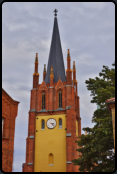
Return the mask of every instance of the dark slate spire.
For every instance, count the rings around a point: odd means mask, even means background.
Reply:
[[[54,23],[52,38],[50,50],[48,63],[47,72],[45,79],[45,83],[50,83],[50,76],[51,66],[53,66],[54,82],[58,82],[59,78],[60,75],[60,77],[62,82],[66,81],[65,71],[63,59],[62,49],[61,44],[59,32],[57,18],[56,19],[57,14],[55,14]],[[58,11],[54,11],[55,13]]]

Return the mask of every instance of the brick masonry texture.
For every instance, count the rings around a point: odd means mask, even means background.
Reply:
[[[18,106],[19,102],[14,100],[8,95],[4,89],[2,89],[2,119],[4,119],[3,129],[2,136],[2,171],[5,172],[12,172],[13,159],[14,145],[14,141],[15,125],[15,119],[17,115],[18,110]]]

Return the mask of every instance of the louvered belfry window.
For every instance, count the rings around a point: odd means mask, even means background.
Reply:
[[[58,99],[59,104],[59,108],[62,108],[62,91],[59,91],[58,95],[59,101]]]
[[[42,109],[45,109],[45,92],[43,92],[42,95]]]

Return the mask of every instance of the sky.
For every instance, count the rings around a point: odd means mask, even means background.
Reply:
[[[38,57],[39,63],[38,68],[40,76],[39,79],[39,84],[41,84],[43,80],[43,73],[44,63],[47,67],[54,22],[54,14],[53,12],[56,8],[58,11],[57,16],[64,61],[65,71],[67,68],[67,50],[70,49],[71,63],[71,67],[73,67],[73,61],[75,61],[76,69],[76,77],[78,84],[78,95],[80,98],[80,106],[81,128],[86,127],[93,127],[94,125],[91,120],[94,112],[97,108],[96,104],[91,103],[92,96],[90,96],[91,92],[87,90],[85,80],[92,78],[98,77],[104,65],[105,65],[112,69],[112,63],[114,63],[115,57],[115,4],[112,2],[6,2],[2,4],[2,88],[15,100],[20,102],[18,106],[18,114],[16,118],[15,127],[14,152],[13,172],[22,172],[22,164],[25,163],[26,149],[26,139],[28,135],[28,113],[30,109],[30,91],[33,86],[33,81],[34,65],[36,53],[38,53]],[[86,133],[82,129],[82,134]]]

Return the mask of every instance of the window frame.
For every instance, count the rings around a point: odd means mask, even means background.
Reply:
[[[63,119],[59,118],[59,129],[62,129],[62,120]],[[61,125],[60,123],[61,120]]]
[[[50,166],[54,165],[54,159],[53,161],[54,158],[53,154],[51,152],[49,155],[49,167]],[[50,161],[50,155],[52,155],[52,159]],[[51,162],[52,160],[52,163],[50,163]]]
[[[44,130],[45,128],[45,120],[43,118],[41,121],[41,130]]]
[[[42,109],[43,111],[46,107],[46,94],[44,90],[42,93]]]
[[[58,108],[62,108],[62,90],[59,90],[58,93]]]

